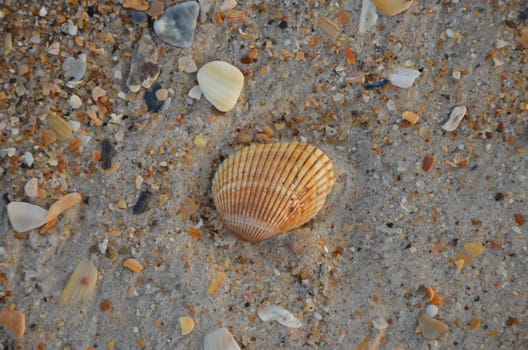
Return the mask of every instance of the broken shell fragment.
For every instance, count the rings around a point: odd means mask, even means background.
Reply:
[[[11,333],[12,333],[15,338],[20,338],[24,336],[25,330],[25,326],[26,322],[25,320],[25,316],[22,312],[8,308],[0,311],[0,323]]]
[[[389,75],[389,79],[392,85],[402,88],[408,88],[412,86],[416,78],[417,78],[422,74],[418,70],[397,66],[393,72]]]
[[[460,123],[465,115],[467,111],[467,109],[465,105],[461,105],[454,107],[450,114],[448,119],[441,127],[442,129],[446,131],[451,132],[457,129]]]
[[[61,299],[66,305],[75,304],[90,297],[94,291],[97,279],[97,270],[93,263],[85,260],[81,260],[73,272],[66,286],[61,294]]]
[[[422,334],[426,339],[433,340],[437,339],[443,336],[447,332],[449,328],[447,324],[432,317],[426,314],[419,315],[418,323]]]
[[[265,144],[248,146],[233,154],[221,164],[213,180],[212,192],[215,205],[223,219],[226,227],[239,239],[250,242],[257,242],[298,227],[312,219],[324,205],[326,197],[332,189],[334,182],[333,166],[329,158],[319,149],[309,144],[288,143]]]
[[[36,178],[32,178],[25,184],[24,189],[24,191],[27,196],[31,198],[35,198],[38,197],[39,193],[38,192],[38,179]]]
[[[193,330],[195,326],[195,323],[193,319],[189,317],[185,316],[186,317],[179,317],[179,322],[182,334],[182,335],[186,335],[190,334]]]
[[[197,78],[200,89],[207,100],[215,106],[220,112],[226,112],[234,108],[242,90],[244,82],[244,77],[241,71],[236,67],[228,63],[221,61],[212,61],[201,67],[197,74]]]
[[[26,232],[39,227],[45,224],[47,220],[48,211],[45,209],[33,204],[22,202],[11,202],[7,205],[7,209],[9,220],[14,230],[20,233]]]
[[[193,42],[194,34],[198,15],[200,8],[199,4],[194,1],[187,1],[175,5],[166,9],[165,13],[160,18],[154,22],[153,27],[158,38],[172,46],[186,48],[190,47]]]
[[[53,220],[59,216],[62,213],[68,209],[80,203],[83,197],[78,193],[74,192],[61,197],[56,202],[52,204],[48,211],[47,220],[48,222]]]
[[[204,350],[240,350],[239,346],[232,335],[227,328],[219,328],[207,334],[204,340]]]
[[[372,0],[378,11],[383,14],[389,16],[393,16],[403,12],[409,8],[412,4],[414,0]]]
[[[258,315],[261,320],[265,322],[269,321],[274,320],[283,325],[289,328],[301,328],[302,324],[291,312],[279,306],[271,306],[264,309],[257,310]]]

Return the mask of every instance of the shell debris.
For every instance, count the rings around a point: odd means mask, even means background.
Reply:
[[[244,77],[241,71],[236,67],[226,62],[220,61],[212,61],[201,67],[197,74],[197,78],[201,92],[210,103],[221,112],[226,112],[234,108],[243,88],[244,82]]]
[[[16,338],[22,338],[25,332],[25,328],[26,324],[25,316],[22,312],[15,310],[11,307],[0,311],[0,323]]]
[[[24,202],[10,202],[7,206],[7,211],[9,220],[14,230],[20,233],[26,232],[44,225],[47,221],[48,211],[45,209],[33,204]]]
[[[61,299],[66,305],[75,304],[90,297],[95,289],[98,274],[96,268],[92,262],[84,260],[81,260],[76,267],[73,272],[61,295]]]
[[[271,306],[266,308],[257,310],[257,312],[260,319],[265,322],[274,320],[283,325],[289,328],[298,328],[302,327],[302,323],[289,311],[279,306]]]
[[[313,218],[324,205],[326,197],[330,192],[334,183],[334,175],[332,163],[325,153],[312,145],[296,143],[277,143],[248,146],[229,156],[220,166],[214,177],[212,189],[214,203],[228,230],[241,240],[249,242],[257,242],[301,226]]]
[[[144,268],[144,267],[138,260],[133,258],[128,258],[130,259],[126,259],[123,263],[123,266],[127,268],[133,272],[137,273],[141,272]]]
[[[232,335],[227,328],[219,328],[207,334],[204,339],[204,350],[241,350],[238,344]]]
[[[56,202],[52,204],[48,211],[47,218],[47,223],[55,219],[62,213],[68,209],[80,203],[83,197],[78,193],[74,192],[61,197]]]
[[[193,330],[195,326],[195,323],[193,319],[189,317],[185,316],[183,317],[179,317],[179,322],[182,334],[182,335],[186,335],[190,334]]]
[[[414,0],[372,0],[378,11],[383,14],[389,16],[394,16],[403,12],[407,10],[412,4]]]
[[[466,114],[467,110],[467,109],[465,105],[460,105],[455,107],[454,107],[451,112],[447,121],[443,124],[442,124],[441,128],[446,131],[451,132],[457,129],[462,120]]]

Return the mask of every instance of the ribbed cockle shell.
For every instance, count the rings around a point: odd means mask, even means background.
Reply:
[[[333,187],[334,181],[333,167],[331,161],[321,150],[308,144],[292,143],[278,143],[248,146],[229,156],[220,166],[213,180],[212,192],[215,205],[223,219],[226,227],[239,239],[250,242],[257,242],[300,226],[314,217],[323,206],[326,197]]]

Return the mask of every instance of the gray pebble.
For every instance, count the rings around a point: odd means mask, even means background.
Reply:
[[[159,38],[163,41],[173,46],[185,48],[189,47],[192,45],[199,9],[199,4],[193,1],[189,1],[167,8],[167,9],[161,18],[154,22],[154,30]]]

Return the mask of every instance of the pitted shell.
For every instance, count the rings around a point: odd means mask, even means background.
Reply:
[[[243,148],[226,159],[220,166],[214,177],[212,189],[214,203],[223,220],[226,227],[239,239],[250,242],[257,242],[301,226],[315,216],[324,205],[326,197],[333,187],[334,181],[334,173],[331,161],[321,150],[308,144],[292,143],[278,143],[274,144],[253,145]]]

